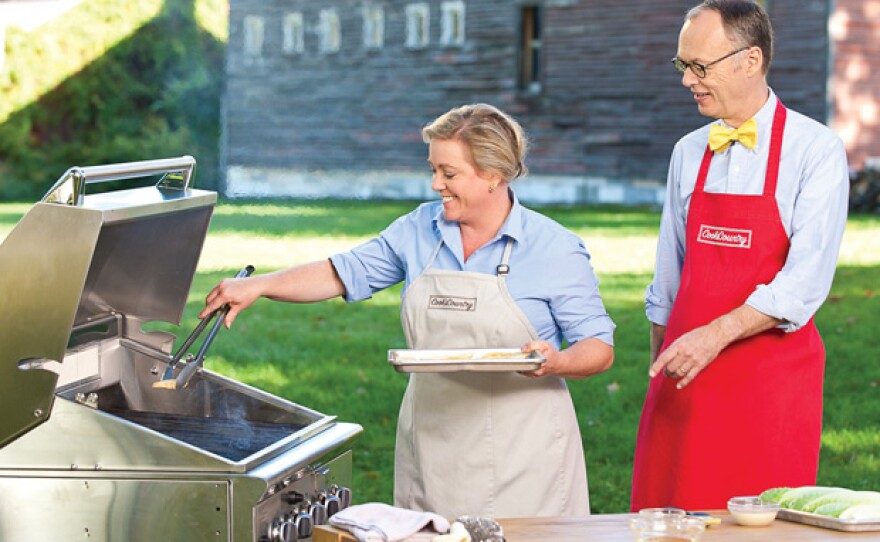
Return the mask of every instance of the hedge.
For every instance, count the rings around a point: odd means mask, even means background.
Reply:
[[[219,0],[86,0],[57,19],[29,33],[11,27],[7,32],[6,61],[0,76],[0,199],[32,199],[40,196],[69,167],[149,159],[191,154],[197,158],[196,184],[214,189],[217,175],[220,100],[224,69],[226,4]]]

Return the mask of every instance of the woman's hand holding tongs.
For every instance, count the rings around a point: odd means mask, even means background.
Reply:
[[[202,364],[207,351],[219,330],[223,317],[228,313],[229,305],[222,305],[213,310],[205,311],[200,315],[201,321],[172,357],[160,381],[154,383],[153,387],[169,389],[185,388],[194,374]],[[220,317],[211,327],[196,356],[187,354],[188,350],[215,317]],[[235,275],[236,279],[242,279],[251,275],[255,268],[249,265]],[[187,363],[174,379],[174,371],[180,361],[186,355]]]
[[[225,279],[212,289],[206,297],[206,305],[199,315],[200,320],[212,317],[214,313],[222,311],[226,307],[225,314],[220,314],[226,327],[230,328],[238,314],[252,304],[263,295],[260,285],[260,277],[252,277],[248,275],[238,275],[234,278]]]

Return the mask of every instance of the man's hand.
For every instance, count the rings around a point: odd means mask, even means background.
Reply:
[[[680,379],[677,388],[682,389],[695,379],[719,354],[722,350],[735,341],[749,337],[779,325],[782,321],[762,313],[747,305],[743,305],[707,324],[678,337],[667,349],[662,352],[652,364],[648,375],[652,378],[661,373],[668,377]]]
[[[681,379],[676,388],[681,389],[690,383],[705,367],[709,365],[730,342],[717,326],[712,323],[695,329],[681,336],[659,355],[656,360],[651,366],[649,374],[652,378],[662,371],[665,376]]]

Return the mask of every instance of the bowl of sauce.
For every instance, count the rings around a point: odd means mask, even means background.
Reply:
[[[779,504],[775,502],[761,500],[759,496],[749,496],[747,497],[735,497],[730,499],[727,504],[728,510],[736,523],[745,526],[768,526],[775,520],[777,513],[780,508]]]

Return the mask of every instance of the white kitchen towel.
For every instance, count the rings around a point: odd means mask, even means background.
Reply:
[[[367,503],[351,506],[335,514],[330,518],[329,523],[335,527],[349,531],[361,542],[396,542],[404,540],[429,525],[438,533],[446,533],[450,527],[448,520],[434,513],[428,512],[421,512],[395,507],[381,503]]]

